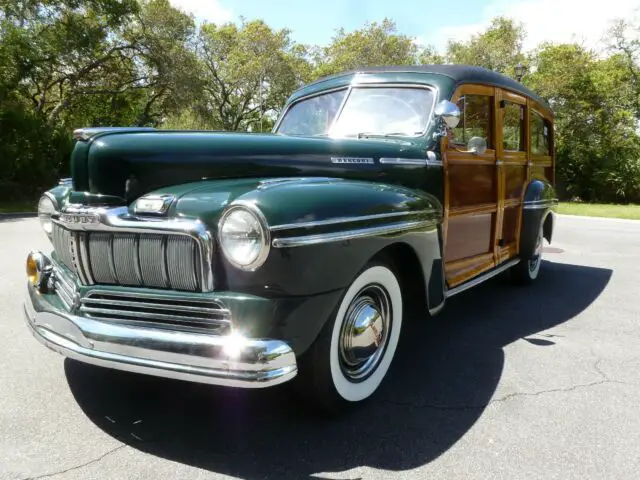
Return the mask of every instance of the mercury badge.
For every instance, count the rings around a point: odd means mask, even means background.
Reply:
[[[92,213],[64,213],[60,215],[60,222],[71,225],[72,224],[93,224],[98,223],[99,220],[96,214]]]
[[[373,164],[374,162],[373,158],[355,157],[331,157],[331,162],[341,164]]]

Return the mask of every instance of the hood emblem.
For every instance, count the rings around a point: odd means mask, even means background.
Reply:
[[[331,157],[331,162],[339,164],[374,164],[373,158],[355,157]]]
[[[99,219],[97,215],[93,213],[62,213],[59,218],[60,222],[67,224],[94,224],[99,223]]]

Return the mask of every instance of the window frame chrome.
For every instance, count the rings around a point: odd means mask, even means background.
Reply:
[[[429,130],[433,121],[435,107],[439,94],[439,89],[433,85],[410,81],[402,82],[389,82],[379,81],[365,82],[359,81],[362,77],[357,76],[347,85],[314,92],[303,96],[288,104],[273,128],[272,133],[284,135],[291,135],[286,133],[282,133],[278,131],[282,121],[288,113],[291,108],[299,103],[308,99],[346,89],[347,91],[337,111],[335,116],[327,130],[330,131],[340,117],[353,89],[356,88],[405,88],[426,89],[432,91],[433,94],[432,103],[428,111],[427,120],[425,127],[420,133],[412,135],[388,135],[388,137],[406,138],[419,138],[424,136]],[[348,136],[326,135],[330,138],[350,138],[353,136]],[[381,134],[377,135],[373,133],[372,137],[387,137]]]

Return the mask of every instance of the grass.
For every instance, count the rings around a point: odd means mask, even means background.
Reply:
[[[14,213],[33,212],[37,212],[37,200],[27,201],[0,201],[0,213]]]
[[[640,220],[640,205],[603,204],[568,202],[560,202],[557,212],[561,214],[586,216],[593,217],[602,217],[626,219]]]

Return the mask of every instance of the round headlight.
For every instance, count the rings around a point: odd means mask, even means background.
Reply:
[[[56,201],[48,195],[46,194],[40,198],[38,205],[38,214],[40,221],[41,225],[43,229],[47,235],[51,235],[53,228],[51,217],[57,210]]]
[[[264,218],[259,212],[251,210],[243,206],[232,206],[225,212],[220,220],[218,233],[221,249],[229,262],[240,269],[251,271],[260,267],[267,258],[269,250],[269,235]]]

